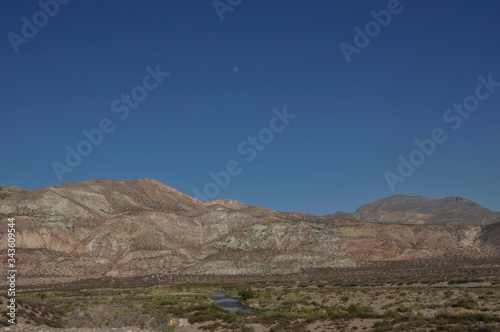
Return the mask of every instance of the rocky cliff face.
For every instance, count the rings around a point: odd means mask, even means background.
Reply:
[[[220,200],[202,202],[154,180],[118,181],[102,179],[56,186],[30,191],[23,191],[19,188],[0,187],[0,219],[16,218],[18,268],[22,273],[21,283],[35,284],[74,281],[102,277],[127,277],[157,275],[273,275],[296,273],[310,269],[359,267],[368,262],[383,261],[408,261],[418,259],[447,259],[500,257],[500,224],[481,225],[477,221],[492,212],[472,202],[449,199],[439,202],[423,198],[415,200],[397,197],[389,202],[379,201],[361,207],[353,216],[345,214],[335,217],[318,217],[296,213],[282,213],[258,207],[250,207],[234,200]],[[427,223],[433,221],[433,225],[407,225],[391,223],[399,215],[408,223],[413,215],[432,215],[423,219]],[[441,212],[448,218],[454,215],[475,216],[469,224],[460,219],[460,226],[448,221],[434,222]],[[6,254],[6,227],[0,230],[0,251]],[[431,205],[433,209],[420,206],[420,201]],[[371,222],[384,219],[385,224]]]

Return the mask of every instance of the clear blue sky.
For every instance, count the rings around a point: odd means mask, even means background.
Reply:
[[[372,32],[371,43],[352,54],[349,64],[339,45],[344,42],[354,46],[355,26],[364,31],[367,23],[374,20],[370,12],[386,9],[392,1],[242,1],[232,0],[231,11],[224,12],[222,22],[211,1],[96,1],[74,1],[60,5],[53,18],[43,14],[37,1],[4,1],[0,13],[1,40],[0,47],[0,124],[0,184],[31,190],[61,183],[103,178],[120,179],[153,178],[190,195],[212,180],[208,172],[220,172],[231,159],[239,163],[239,174],[230,176],[230,184],[219,188],[218,198],[233,198],[249,205],[321,215],[341,210],[350,212],[365,203],[397,193],[432,197],[461,196],[500,212],[500,86],[495,88],[455,130],[456,121],[442,119],[447,110],[475,93],[480,75],[500,82],[500,1],[448,1],[402,0],[386,26]],[[442,128],[448,138],[407,177],[392,192],[383,174],[388,171],[398,175],[399,155],[407,158],[417,147],[413,140],[430,138],[434,128]],[[85,138],[81,131],[97,128],[102,119],[109,118],[114,129],[76,166],[57,179],[52,163],[66,164],[67,146],[73,149]],[[170,73],[158,85],[152,77],[147,79],[148,86],[157,86],[122,120],[123,112],[113,113],[111,105],[118,98],[116,107],[127,107],[120,97],[143,83],[149,65],[153,71],[158,63],[161,71]],[[269,122],[286,105],[287,113],[297,115],[285,126],[276,121],[274,138],[250,161],[251,152],[238,153],[238,145],[251,149],[248,137],[260,134],[269,142]],[[29,38],[17,44],[18,54],[8,36],[10,31],[23,39],[24,16],[31,25],[34,16],[40,26],[36,35],[25,26]],[[136,88],[137,97],[145,89]]]

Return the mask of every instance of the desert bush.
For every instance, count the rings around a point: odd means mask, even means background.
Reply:
[[[373,331],[377,332],[381,332],[390,331],[393,329],[393,324],[391,324],[391,322],[387,320],[382,320],[384,321],[375,322],[373,326]]]
[[[242,290],[238,292],[238,296],[242,301],[246,301],[246,300],[255,298],[256,297],[252,290],[250,289],[245,289],[247,290]]]
[[[151,320],[151,316],[135,311],[127,310],[123,310],[123,308],[116,308],[104,306],[100,306],[98,307],[94,307],[83,309],[76,309],[68,315],[69,319],[68,325],[76,327],[89,328],[115,328],[131,326],[143,328],[146,322]]]
[[[242,322],[233,322],[230,326],[229,324],[229,329],[233,331],[249,332],[253,332],[254,331],[253,327],[249,326]]]
[[[370,318],[374,316],[374,313],[372,308],[355,304],[351,304],[347,309],[348,312],[351,317],[362,318]]]
[[[214,323],[207,325],[201,326],[200,329],[207,331],[214,331],[218,329],[222,325],[218,322],[214,322]]]
[[[210,308],[196,312],[188,319],[191,324],[196,323],[200,323],[208,321],[224,320],[226,322],[232,322],[237,316],[226,311],[218,307],[215,306]]]
[[[452,307],[461,307],[465,309],[472,309],[476,308],[478,304],[477,301],[476,301],[470,297],[462,297],[464,298],[459,298],[456,302],[452,304]]]
[[[448,289],[444,292],[444,296],[447,298],[451,298],[454,294],[453,290],[449,289]]]
[[[411,312],[412,310],[411,308],[403,306],[398,307],[396,310],[398,311],[396,312],[404,313]]]
[[[439,313],[434,317],[434,321],[439,323],[456,324],[470,323],[483,322],[487,323],[494,322],[500,322],[500,318],[499,316],[482,313],[473,313],[455,314],[445,311]]]
[[[448,281],[448,285],[461,284],[473,282],[481,282],[484,280],[477,278],[473,278],[469,279],[460,279],[452,280]]]
[[[8,322],[6,316],[5,318],[3,314],[1,318],[0,316],[0,326],[9,326],[10,324]]]

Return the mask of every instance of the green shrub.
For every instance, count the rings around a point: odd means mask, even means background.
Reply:
[[[477,278],[473,278],[469,279],[459,279],[448,281],[448,285],[459,284],[461,284],[473,282],[481,282],[484,280]]]
[[[401,306],[397,308],[397,312],[403,313],[407,313],[412,311],[412,309],[408,307],[402,306]]]
[[[250,289],[246,289],[248,290],[242,290],[238,292],[238,295],[241,300],[244,301],[255,298],[256,297],[252,290]]]
[[[474,309],[479,304],[475,300],[469,297],[459,298],[453,305],[452,303],[452,307],[461,307],[465,309]]]

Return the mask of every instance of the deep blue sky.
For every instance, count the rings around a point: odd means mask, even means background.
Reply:
[[[500,82],[500,1],[400,1],[401,10],[348,65],[339,45],[342,41],[354,45],[355,26],[362,28],[374,18],[369,13],[387,8],[388,1],[243,1],[220,20],[211,1],[73,1],[59,7],[59,12],[15,53],[7,36],[10,31],[21,36],[24,16],[32,23],[34,14],[41,10],[36,1],[3,1],[0,16],[2,40],[0,44],[0,124],[0,184],[31,190],[60,183],[51,165],[54,161],[65,163],[67,145],[74,149],[84,137],[81,130],[97,128],[102,118],[110,118],[116,128],[70,173],[63,173],[63,183],[103,178],[120,179],[154,178],[191,196],[211,180],[208,173],[223,170],[229,160],[237,160],[243,168],[217,196],[281,211],[296,211],[321,215],[341,210],[353,211],[362,204],[397,193],[432,197],[462,196],[500,212],[500,86],[455,130],[442,119],[446,110],[475,92],[479,74]],[[384,171],[397,172],[399,154],[407,158],[416,147],[414,140],[430,138],[433,128],[442,128],[449,137],[392,193],[384,177]],[[113,101],[142,83],[146,66],[156,67],[171,74],[122,120],[109,108]],[[281,111],[286,104],[288,113],[298,115],[250,162],[238,150],[238,145],[268,126],[275,108]]]

